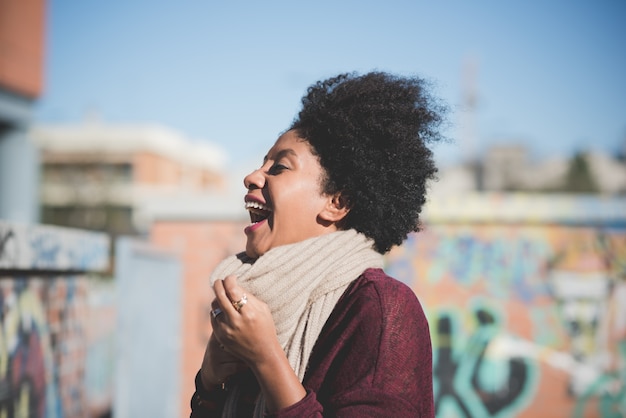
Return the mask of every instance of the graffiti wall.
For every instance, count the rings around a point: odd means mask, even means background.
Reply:
[[[115,316],[111,314],[112,300],[105,296],[112,294],[110,282],[94,277],[92,272],[104,270],[108,262],[108,239],[102,235],[51,227],[18,225],[0,222],[0,417],[94,417],[105,416],[111,408],[111,395],[112,343]]]
[[[436,409],[438,417],[626,417],[626,229],[583,227],[473,224],[469,225],[431,225],[388,254],[386,270],[393,276],[412,286],[422,302],[428,315],[433,341]]]

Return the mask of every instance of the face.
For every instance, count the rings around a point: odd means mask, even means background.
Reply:
[[[329,222],[327,210],[332,198],[321,193],[321,180],[324,176],[324,171],[319,162],[318,157],[314,155],[308,142],[298,137],[294,131],[288,131],[280,137],[266,155],[262,166],[244,178],[244,183],[248,191],[245,200],[246,207],[250,214],[251,224],[244,229],[247,237],[246,252],[248,256],[256,258],[273,248],[282,245],[294,243],[337,230],[333,222]]]

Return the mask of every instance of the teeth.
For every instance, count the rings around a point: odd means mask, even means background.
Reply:
[[[248,209],[256,209],[266,211],[272,211],[268,207],[260,203],[256,202],[245,202],[245,208]]]

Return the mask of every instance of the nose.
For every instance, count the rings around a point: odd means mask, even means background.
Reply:
[[[262,168],[260,168],[253,171],[244,177],[244,185],[248,190],[261,189],[264,187],[265,181],[265,177]]]

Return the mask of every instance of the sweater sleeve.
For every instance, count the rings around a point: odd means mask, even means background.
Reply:
[[[222,410],[225,397],[225,391],[220,388],[211,391],[207,391],[202,384],[200,376],[200,371],[197,372],[195,379],[195,392],[192,397],[190,402],[191,410],[190,418],[204,418],[217,417],[221,416],[221,410]]]
[[[369,281],[344,295],[340,312],[334,312],[314,350],[304,382],[308,392],[306,397],[297,404],[269,416],[278,418],[335,416],[364,418],[385,416],[402,417],[433,417],[432,358],[430,335],[427,322],[421,306],[412,290],[405,285],[386,276],[386,280]]]

